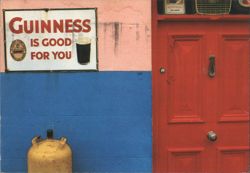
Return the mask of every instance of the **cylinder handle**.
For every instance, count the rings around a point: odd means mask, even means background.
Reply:
[[[61,137],[60,140],[60,146],[63,147],[64,147],[67,141],[67,138],[63,137]]]
[[[32,140],[32,145],[37,145],[41,140],[41,136],[35,136]]]

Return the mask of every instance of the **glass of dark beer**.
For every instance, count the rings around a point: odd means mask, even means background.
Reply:
[[[91,39],[86,37],[79,37],[77,40],[76,44],[77,54],[78,62],[79,64],[83,64],[83,65],[88,63],[90,62],[90,58],[91,44]]]

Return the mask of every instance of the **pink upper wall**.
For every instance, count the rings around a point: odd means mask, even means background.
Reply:
[[[151,0],[2,0],[0,3],[1,14],[0,39],[0,71],[4,71],[4,53],[2,9],[24,9],[47,8],[98,8],[97,18],[98,16],[98,48],[99,70],[102,71],[151,71]]]

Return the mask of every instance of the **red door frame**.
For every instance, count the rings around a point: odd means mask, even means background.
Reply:
[[[157,92],[157,87],[159,83],[158,77],[157,77],[161,67],[164,67],[164,65],[159,63],[158,59],[157,58],[160,52],[159,50],[159,46],[157,41],[158,27],[158,22],[179,21],[215,21],[213,20],[222,21],[248,21],[250,20],[250,16],[246,15],[227,15],[219,16],[191,15],[158,15],[157,8],[157,0],[151,0],[152,14],[152,66],[152,110],[153,118],[152,116],[153,121],[152,125],[153,135],[153,172],[157,173],[157,165],[159,157],[158,158],[159,152],[159,146],[158,148],[159,142],[158,121],[160,106],[160,101],[158,97],[159,94]]]
[[[153,163],[152,164],[153,166],[152,171],[156,173],[157,167],[157,158],[158,154],[157,153],[158,145],[157,140],[158,142],[158,136],[157,129],[158,131],[157,123],[158,125],[157,114],[157,108],[156,101],[157,101],[155,97],[156,93],[155,94],[156,90],[155,89],[153,89],[157,87],[157,83],[156,70],[159,65],[155,59],[155,58],[157,55],[157,21],[158,14],[157,16],[157,0],[151,0],[152,15],[151,20],[152,18],[151,24],[152,34],[152,127],[153,135],[152,140],[153,146],[152,151],[153,149],[152,161]]]

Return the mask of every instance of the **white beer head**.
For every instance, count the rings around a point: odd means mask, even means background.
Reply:
[[[79,44],[83,45],[90,44],[91,43],[91,39],[87,37],[79,36],[76,43]]]

